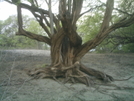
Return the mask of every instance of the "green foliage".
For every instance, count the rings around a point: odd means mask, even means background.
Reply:
[[[118,9],[119,7],[122,11],[126,12],[126,14],[130,14],[134,13],[133,8],[134,10],[134,0],[118,0]],[[125,13],[123,14],[124,16],[125,14]]]
[[[102,22],[102,15],[98,12],[94,13],[96,14],[90,16],[90,15],[85,16],[78,22],[80,23],[79,26],[78,32],[84,34],[85,37],[83,37],[84,42],[85,42],[92,39],[97,35],[100,28],[100,26]]]
[[[101,53],[104,52],[102,53],[111,52],[117,52],[115,53],[124,52],[134,52],[134,29],[133,31],[134,27],[134,24],[130,26],[125,28],[121,28],[109,34],[109,35],[101,44],[96,47],[96,51],[100,53],[101,51]]]
[[[0,21],[0,47],[3,48],[8,48],[9,50],[9,46],[11,48],[39,48],[39,46],[42,47],[43,43],[40,43],[34,40],[32,40],[26,37],[22,36],[16,36],[15,33],[16,33],[18,29],[17,20],[16,16],[10,16],[9,18],[4,21]],[[43,30],[39,25],[33,18],[29,18],[28,16],[23,16],[24,22],[23,21],[24,25],[24,26],[26,30],[29,31],[33,32],[37,34],[45,34]],[[27,27],[25,27],[25,26],[29,26]]]
[[[43,35],[44,34],[45,35],[44,31],[37,22],[33,19],[34,20],[30,20],[32,21],[28,22],[26,26],[27,26],[29,27],[25,28],[26,30],[37,34]]]
[[[124,51],[122,52],[127,52],[128,53],[129,52],[134,53],[134,43],[132,43],[128,44],[123,45],[122,49]]]
[[[45,68],[50,65],[47,64],[45,63],[43,64],[37,65],[37,67]]]
[[[21,3],[21,0],[12,0],[13,3],[17,4]]]

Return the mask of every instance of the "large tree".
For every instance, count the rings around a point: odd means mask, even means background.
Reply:
[[[18,22],[19,27],[18,30],[17,35],[22,35],[30,38],[36,40],[47,43],[51,48],[51,65],[46,68],[42,68],[34,70],[29,71],[29,75],[33,76],[37,78],[42,78],[51,77],[49,78],[65,77],[65,82],[71,81],[73,82],[78,81],[88,85],[92,82],[92,77],[95,77],[104,81],[113,81],[114,79],[110,76],[109,75],[99,71],[89,68],[85,67],[81,62],[81,58],[90,50],[100,44],[108,35],[108,34],[117,29],[121,27],[125,27],[129,26],[134,23],[134,14],[131,14],[131,16],[127,16],[124,18],[113,24],[110,24],[111,19],[112,17],[112,13],[114,5],[114,0],[107,0],[106,4],[103,6],[105,6],[105,10],[103,19],[98,34],[92,39],[84,43],[82,43],[82,39],[80,35],[78,34],[77,29],[77,24],[76,24],[79,18],[86,13],[93,10],[94,9],[100,7],[98,6],[94,7],[91,3],[87,6],[89,6],[93,7],[84,12],[82,12],[81,13],[84,2],[84,0],[57,0],[55,1],[59,3],[58,8],[58,14],[54,14],[52,11],[52,4],[51,0],[43,0],[45,1],[47,5],[43,5],[48,7],[48,9],[47,10],[42,8],[39,4],[41,2],[37,2],[37,0],[28,0],[29,3],[24,3],[23,1],[15,0],[9,1],[11,0],[4,0],[6,1],[17,6]],[[47,34],[47,36],[39,35],[35,33],[27,31],[23,28],[22,8],[29,10],[33,15]]]

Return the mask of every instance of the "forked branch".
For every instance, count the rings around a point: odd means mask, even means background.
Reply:
[[[89,41],[85,43],[80,47],[78,48],[80,49],[76,50],[76,57],[77,55],[76,61],[80,59],[82,57],[90,50],[94,48],[104,40],[108,35],[108,34],[117,29],[121,27],[125,27],[129,26],[134,23],[134,13],[132,16],[128,17],[125,18],[112,25],[109,27],[109,20],[110,22],[113,7],[108,6],[109,5],[114,5],[109,3],[111,3],[112,2],[113,4],[113,0],[108,0],[107,6],[105,13],[104,18],[106,19],[104,20],[103,21],[103,22],[100,30],[98,34],[94,39]]]
[[[18,19],[18,27],[19,25],[18,33],[15,34],[20,35],[22,35],[28,37],[32,39],[36,39],[35,40],[47,43],[49,45],[51,45],[50,39],[48,37],[40,35],[35,34],[24,30],[23,27],[23,23],[22,19],[21,8],[19,4],[17,7],[17,11],[18,17],[17,15]]]
[[[42,27],[49,37],[51,37],[51,34],[48,28],[49,27],[50,27],[50,24],[48,23],[45,24],[44,22],[43,24],[43,20],[45,20],[46,19],[44,15],[42,13],[41,15],[37,14],[34,12],[32,12],[36,19],[39,23],[41,27]],[[49,26],[47,27],[46,24]]]
[[[52,0],[48,0],[50,1],[48,3],[47,0],[46,0],[49,10],[49,16],[50,20],[50,24],[49,28],[50,26],[50,31],[52,35],[54,34],[54,30],[53,21],[53,16],[51,6],[52,8],[51,1]],[[46,20],[48,26],[49,21],[48,23],[46,18],[45,22]]]
[[[98,35],[92,40],[89,41],[85,43],[77,50],[76,54],[78,58],[79,59],[85,55],[88,51],[94,48],[104,40],[108,35],[108,34],[117,29],[122,27],[126,27],[129,26],[134,23],[134,13],[132,16],[128,18],[129,17],[124,18],[123,21],[121,20],[118,22],[114,24],[105,30],[102,34]]]
[[[37,6],[31,5],[31,6],[27,4],[21,3],[19,3],[20,8],[23,8],[29,10],[35,17],[39,23],[42,23],[40,25],[45,31],[48,35],[50,38],[51,34],[50,36],[51,32],[50,30],[49,32],[48,28],[51,30],[52,29],[51,26],[52,24],[53,26],[52,26],[54,28],[54,25],[55,23],[55,27],[57,28],[61,28],[60,27],[59,21],[55,15],[54,17],[54,15],[51,11],[51,14],[48,13],[50,13],[49,10],[45,10],[40,8]],[[51,23],[49,22],[50,23],[48,24],[48,22],[45,22],[47,21],[46,18],[47,16],[50,20],[51,18],[51,22],[54,22],[54,24]],[[5,0],[8,2],[12,4],[17,5],[17,4],[12,2],[8,0]],[[55,33],[56,31],[56,29],[54,29],[54,31]],[[36,4],[36,0],[35,3],[33,4],[39,5],[37,4]],[[49,27],[48,25],[49,25],[50,25]]]
[[[21,31],[16,33],[16,35],[22,35],[27,37],[31,39],[38,40],[36,41],[44,42],[51,46],[51,42],[49,38],[45,36],[34,34],[34,33],[23,30],[21,30]]]

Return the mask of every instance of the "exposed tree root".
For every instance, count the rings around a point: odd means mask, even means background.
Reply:
[[[109,75],[104,73],[91,68],[89,68],[85,67],[82,63],[80,70],[87,74],[95,77],[99,79],[104,81],[105,82],[109,82],[114,81],[113,77],[112,77]]]
[[[44,68],[37,68],[32,70],[28,70],[27,73],[30,76],[34,77],[35,79],[42,78],[42,79],[45,78],[52,78],[57,79],[55,78],[61,77],[65,78],[64,81],[64,83],[69,82],[75,83],[78,82],[82,83],[87,85],[87,86],[95,84],[95,80],[99,79],[100,80],[104,82],[110,82],[114,80],[112,77],[106,74],[96,70],[89,68],[85,67],[84,65],[79,63],[80,62],[76,62],[75,64],[71,66],[65,67],[62,65],[55,66],[51,66]]]

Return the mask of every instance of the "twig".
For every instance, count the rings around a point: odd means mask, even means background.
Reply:
[[[94,84],[99,85],[106,86],[117,87],[114,89],[106,89],[108,90],[112,90],[121,89],[119,90],[124,89],[134,89],[134,87],[121,87],[114,84],[104,84],[100,83],[102,84],[96,83]]]
[[[124,79],[114,79],[114,81],[125,81],[131,79],[133,77],[134,77],[134,76],[129,76],[131,77]]]

